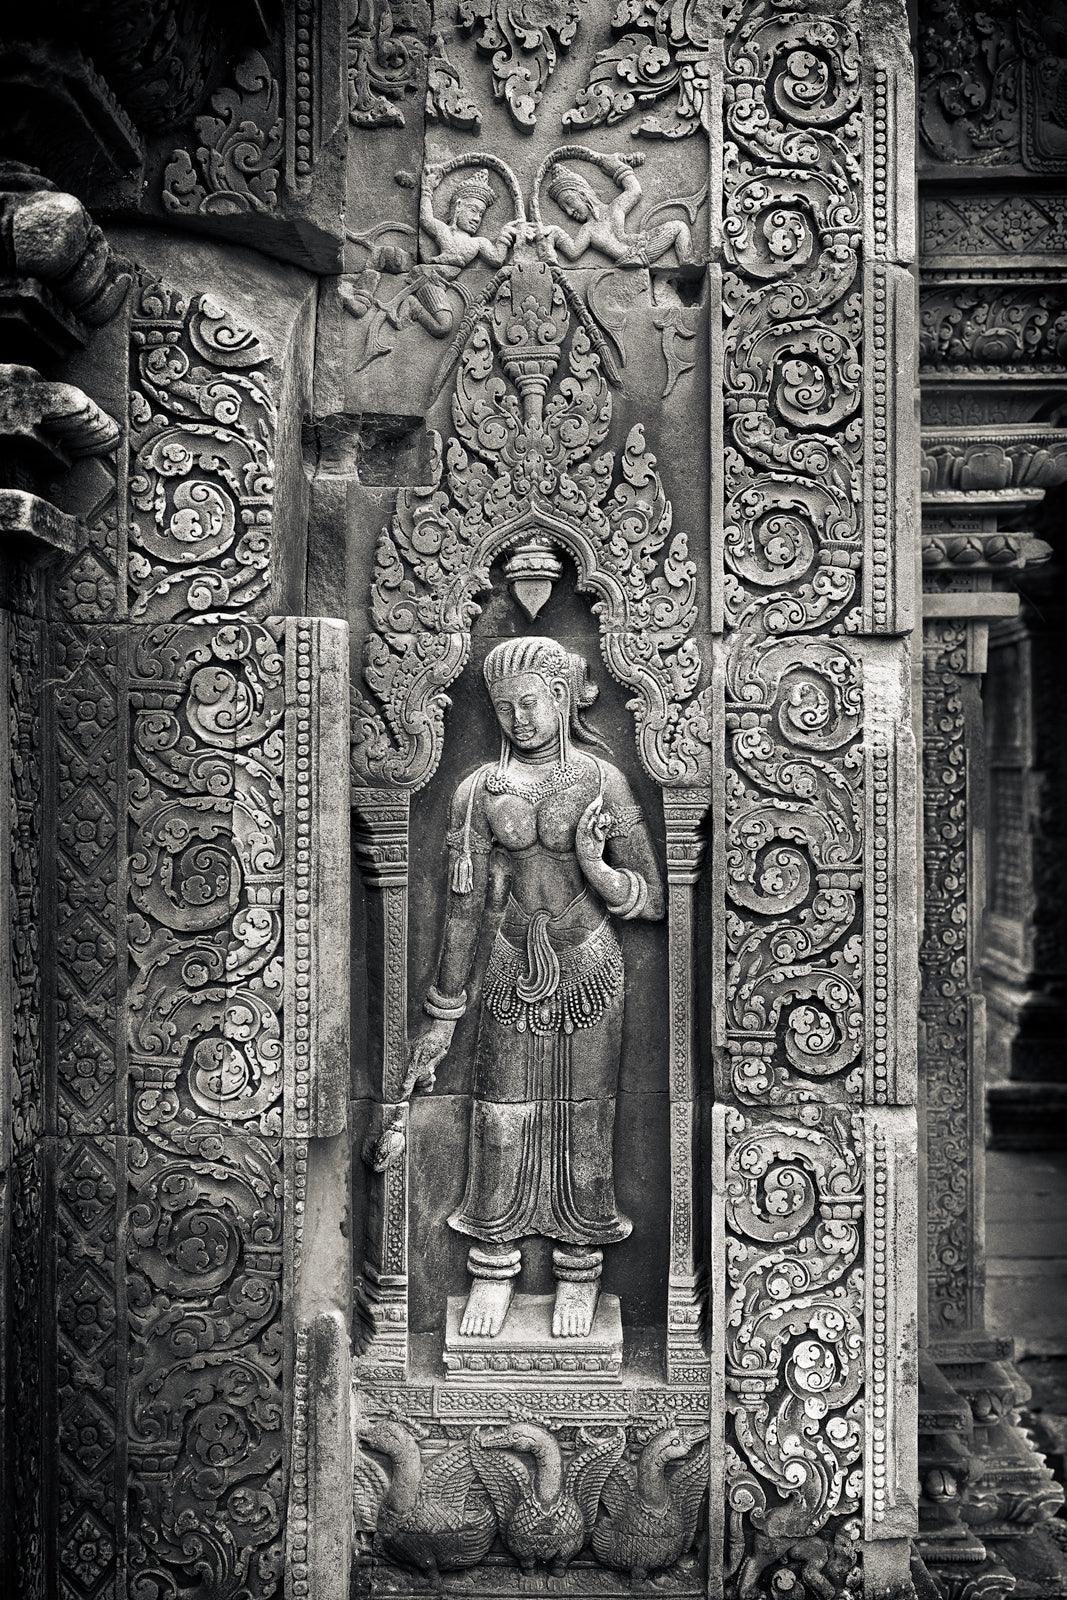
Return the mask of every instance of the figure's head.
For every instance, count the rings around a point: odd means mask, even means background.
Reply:
[[[496,200],[496,194],[489,184],[487,168],[478,168],[462,183],[453,192],[451,203],[451,224],[473,237],[478,233],[486,213]]]
[[[584,177],[572,169],[559,165],[553,169],[547,184],[547,190],[550,197],[570,218],[581,223],[595,215],[599,208],[596,192]]]
[[[701,1430],[673,1427],[665,1430],[653,1438],[646,1448],[649,1455],[663,1465],[685,1458],[706,1436]]]
[[[586,661],[546,636],[510,639],[494,647],[485,658],[482,672],[502,731],[509,742],[521,753],[539,752],[557,741],[564,726],[572,737],[604,749],[608,748],[581,720],[580,712],[595,701],[598,691],[589,680]]]

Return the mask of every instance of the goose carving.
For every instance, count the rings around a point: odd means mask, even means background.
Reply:
[[[401,1423],[388,1419],[373,1419],[359,1428],[359,1438],[363,1447],[356,1471],[357,1500],[364,1529],[376,1532],[375,1544],[396,1561],[420,1568],[436,1587],[440,1571],[472,1567],[482,1560],[494,1540],[497,1525],[492,1502],[477,1477],[466,1444],[442,1452],[424,1466],[418,1441]],[[388,1457],[393,1469],[388,1476],[367,1451]]]
[[[560,1447],[549,1430],[532,1423],[515,1422],[479,1429],[471,1437],[471,1458],[493,1501],[505,1545],[528,1572],[539,1562],[549,1564],[552,1573],[559,1576],[584,1545],[590,1525],[581,1506],[595,1503],[598,1464],[605,1452],[605,1442],[583,1435],[584,1448],[576,1452],[565,1472]],[[529,1456],[532,1468],[520,1459]]]
[[[644,1445],[635,1468],[622,1460],[625,1436],[620,1428],[613,1449],[613,1458],[599,1493],[600,1505],[592,1525],[591,1544],[596,1559],[605,1566],[629,1572],[635,1580],[673,1565],[690,1549],[696,1536],[698,1515],[707,1485],[709,1457],[706,1430],[671,1427],[659,1431]]]

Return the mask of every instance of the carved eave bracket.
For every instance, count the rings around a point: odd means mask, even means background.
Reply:
[[[78,458],[106,455],[114,450],[120,439],[120,428],[97,404],[73,385],[47,381],[29,367],[0,364],[0,551],[17,557],[40,556],[57,552],[74,553],[79,541],[79,520],[50,503],[45,490]]]

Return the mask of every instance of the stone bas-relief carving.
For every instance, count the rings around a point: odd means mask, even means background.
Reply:
[[[413,1432],[393,1419],[373,1418],[356,1429],[361,1449],[356,1465],[357,1524],[379,1550],[401,1563],[420,1568],[437,1584],[441,1572],[478,1566],[498,1538],[527,1575],[544,1565],[557,1580],[584,1550],[603,1568],[626,1572],[636,1582],[674,1566],[693,1548],[708,1477],[707,1429],[676,1426],[628,1431],[619,1425],[567,1429],[567,1447],[561,1447],[562,1432],[523,1419],[474,1428],[465,1442],[425,1456]],[[381,1456],[391,1463],[387,1472],[378,1464]]]
[[[409,1597],[425,1579],[472,1595],[657,1593],[906,1599],[909,1333],[892,1286],[910,1279],[910,1089],[892,985],[909,964],[890,907],[908,905],[907,664],[892,478],[909,463],[886,375],[902,368],[892,115],[908,98],[885,10],[834,0],[815,13],[766,0],[600,4],[482,0],[263,6],[180,103],[184,129],[159,120],[144,178],[166,241],[133,230],[126,247],[170,262],[125,311],[95,336],[107,380],[88,392],[124,435],[74,469],[93,484],[87,541],[17,615],[10,683],[18,747],[10,766],[18,1092],[12,1291],[21,1326],[13,1387],[54,1424],[57,1465],[17,1441],[25,1590],[209,1592],[219,1600],[336,1600],[347,1588],[351,1497],[360,1497],[360,1590]],[[347,950],[346,924],[323,910],[347,863],[317,832],[345,767],[336,743],[320,769],[318,739],[348,700],[340,643],[325,622],[273,613],[317,608],[313,556],[356,625],[352,791],[373,994],[335,1120],[318,1118],[327,1066],[318,1031],[345,1009],[345,974],[320,982],[321,945]],[[343,323],[379,403],[336,408],[336,454],[318,450],[316,399],[345,362],[312,279],[350,228]],[[44,289],[89,329],[98,309],[57,253]],[[184,10],[164,0],[138,32],[180,33]],[[499,760],[480,677],[485,659],[506,740]],[[353,1316],[345,1228],[367,1264]],[[608,752],[583,737],[591,681]],[[483,922],[486,942],[469,970],[452,956]],[[448,1316],[470,1246],[475,1292]],[[725,245],[699,226],[725,201]],[[55,1018],[42,953],[59,955]],[[276,303],[302,305],[280,340]],[[39,1216],[66,1242],[42,1251]],[[331,220],[316,244],[311,196]],[[56,1319],[40,1296],[59,1277]]]
[[[424,1002],[432,1024],[412,1045],[411,1068],[417,1083],[429,1089],[467,1004],[466,989],[490,884],[490,858],[494,851],[507,882],[507,902],[485,974],[475,1075],[466,1194],[448,1225],[476,1241],[467,1256],[472,1285],[459,1333],[495,1337],[503,1327],[521,1265],[519,1241],[534,1234],[551,1239],[557,1287],[551,1327],[554,1338],[589,1335],[597,1302],[603,1247],[627,1237],[633,1224],[616,1208],[612,1172],[612,1138],[624,999],[623,957],[609,918],[663,917],[662,884],[647,830],[622,772],[589,748],[603,744],[583,721],[582,711],[595,697],[584,662],[545,637],[501,643],[485,659],[484,676],[503,737],[500,758],[468,775],[453,797],[449,836],[450,886],[447,919],[436,979]]]

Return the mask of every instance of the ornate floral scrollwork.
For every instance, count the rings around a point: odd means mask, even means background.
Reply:
[[[493,98],[505,101],[515,122],[521,127],[533,127],[544,91],[557,64],[559,48],[566,49],[576,36],[581,10],[580,0],[559,0],[549,8],[537,4],[535,0],[459,0],[458,21],[475,33],[479,51],[492,56]]]
[[[132,1084],[127,1293],[131,1332],[129,1445],[134,1492],[131,1580],[171,1585],[174,1571],[194,1559],[220,1592],[273,1595],[280,1570],[282,1510],[281,928],[285,693],[279,631],[250,621],[159,626],[137,641],[131,664],[131,734],[128,1027]]]
[[[857,137],[858,53],[848,25],[842,18],[803,18],[758,4],[747,7],[728,36],[725,250],[731,269],[724,284],[727,447],[724,529],[725,609],[730,641],[726,676],[729,753],[727,777],[727,1038],[734,1091],[745,1100],[839,1097],[862,1088],[852,1068],[862,1044],[861,961],[857,895],[861,880],[862,772],[857,750],[862,724],[860,666],[841,636],[855,630],[860,543],[860,307],[855,293],[859,240]]]
[[[349,120],[358,127],[405,126],[402,104],[413,96],[427,58],[425,34],[429,27],[429,7],[424,0],[416,0],[415,7],[395,9],[390,0],[360,0],[354,8],[347,39]],[[399,22],[394,10],[401,11]]]
[[[730,1423],[727,1455],[728,1547],[726,1568],[730,1592],[744,1600],[764,1593],[768,1569],[795,1563],[825,1577],[830,1562],[838,1584],[811,1583],[809,1592],[825,1596],[852,1587],[862,1489],[863,1284],[862,1280],[863,1136],[859,1120],[810,1108],[792,1123],[725,1111],[729,1299],[727,1318],[727,1382]]]
[[[131,618],[154,620],[167,616],[252,608],[269,593],[275,408],[261,372],[249,371],[266,361],[259,341],[204,294],[191,304],[182,297],[149,284],[143,289],[132,332],[136,363],[131,399],[131,520],[129,568]],[[211,365],[196,364],[195,355]]]
[[[665,104],[648,112],[632,132],[653,138],[679,139],[710,128],[710,76],[709,49],[713,7],[709,0],[624,0],[614,8],[613,29],[633,28],[597,55],[587,85],[577,95],[575,107],[563,115],[564,125],[589,126],[619,123],[637,110]]]
[[[359,695],[353,710],[355,772],[359,781],[419,787],[431,778],[440,757],[448,689],[468,659],[471,626],[495,556],[531,534],[550,541],[575,559],[580,590],[593,593],[605,661],[616,679],[635,691],[638,748],[646,768],[662,784],[693,784],[705,769],[707,729],[699,653],[691,634],[696,618],[695,570],[684,534],[672,531],[672,510],[640,426],[632,427],[623,450],[592,454],[607,436],[612,412],[610,392],[584,322],[572,326],[572,304],[560,276],[544,262],[509,267],[469,336],[461,357],[453,402],[454,435],[438,452],[432,487],[401,492],[392,524],[379,538],[371,603],[376,631],[365,645],[364,680],[381,708]]]
[[[220,89],[210,99],[214,115],[195,118],[195,132],[200,142],[193,155],[182,149],[174,150],[164,172],[162,198],[165,209],[174,213],[228,215],[276,212],[279,203],[278,178],[284,143],[278,83],[263,56],[253,49],[235,70],[236,89]]]

